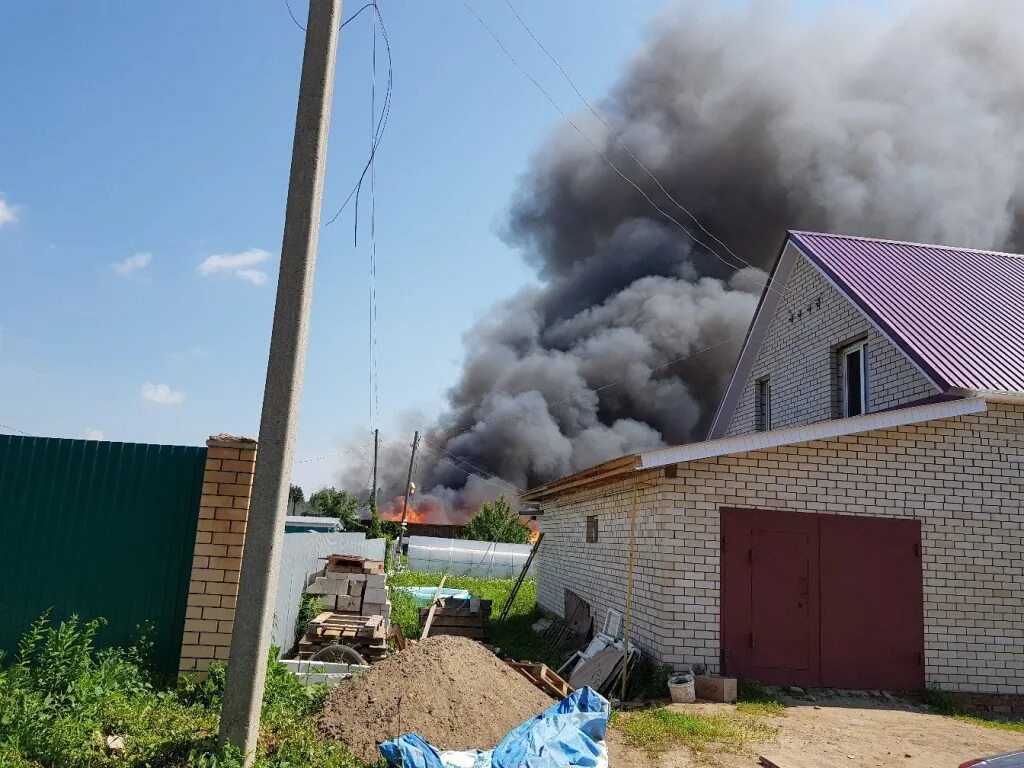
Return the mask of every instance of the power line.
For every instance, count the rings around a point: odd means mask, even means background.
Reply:
[[[389,38],[377,2],[367,2],[340,24],[339,29],[343,29],[368,9],[373,8],[375,18],[380,24],[380,31],[385,43],[388,60],[388,81],[380,119],[374,132],[370,156],[363,168],[356,183],[342,204],[324,226],[334,223],[354,197],[356,204],[356,220],[354,226],[354,237],[357,241],[358,225],[358,211],[359,197],[362,185],[371,167],[389,118],[393,84],[393,63]],[[293,13],[289,0],[285,0],[286,7],[292,20],[299,29],[305,31],[305,27],[301,25]],[[376,49],[376,23],[374,29],[374,60]]]
[[[392,101],[393,85],[393,63],[390,43],[385,24],[376,1],[365,5],[344,23],[346,24],[368,7],[372,7],[380,24],[381,35],[384,41],[388,60],[388,79],[381,114],[374,137],[374,141],[370,154],[356,183],[334,215],[326,222],[325,227],[334,223],[354,197],[356,204],[356,213],[354,227],[354,238],[357,243],[358,225],[358,205],[362,185],[369,170],[381,141],[389,118]]]
[[[457,465],[453,460],[446,457],[438,455],[428,448],[420,448],[434,459],[445,463],[457,470],[468,476],[475,477],[482,481],[491,485],[505,493],[515,489],[500,484],[500,483],[471,471],[465,469]],[[522,492],[516,490],[517,495]]]
[[[748,266],[756,268],[729,248],[727,244],[717,237],[700,222],[695,215],[691,212],[671,194],[655,175],[639,158],[625,142],[620,135],[607,120],[603,117],[583,94],[562,65],[545,45],[538,38],[524,20],[510,0],[504,1],[522,27],[557,68],[578,97],[593,115],[599,120],[639,167],[654,181],[665,196],[682,211],[706,234],[725,249],[731,256]]]
[[[514,492],[519,495],[523,491],[510,482],[493,473],[473,464],[465,459],[452,453],[444,448],[424,438],[422,441],[435,450],[443,453],[455,462],[460,462],[465,465],[472,468],[476,472],[469,472],[456,465],[462,471],[476,476],[481,479],[496,485],[501,484],[505,490]],[[435,456],[435,458],[441,459],[442,457]],[[433,452],[429,451],[433,456]]]
[[[460,462],[470,467],[478,472],[486,474],[495,479],[503,483],[517,493],[521,493],[521,490],[513,484],[486,470],[480,467],[475,465],[462,457],[454,454],[442,447],[423,437],[423,442],[437,450],[442,452],[453,459]]]
[[[696,244],[703,248],[730,269],[737,270],[742,268],[725,259],[716,249],[698,237],[679,221],[655,202],[647,192],[622,171],[585,131],[578,125],[534,76],[530,74],[514,55],[510,52],[496,33],[466,0],[461,0],[462,4],[488,33],[513,65],[541,92],[552,106],[563,118],[595,151],[616,174],[636,190],[663,217],[678,227]],[[766,290],[775,290],[782,295],[786,294],[785,288],[780,291],[771,287],[772,279],[766,276],[763,286]],[[751,265],[741,259],[747,266]]]
[[[15,432],[19,433],[25,436],[33,436],[27,432],[16,427],[11,426],[3,424],[0,424],[0,429],[6,429]]]
[[[298,20],[294,14],[290,4],[289,0],[284,0],[288,13],[295,26],[304,32],[306,32],[306,27],[301,24]]]

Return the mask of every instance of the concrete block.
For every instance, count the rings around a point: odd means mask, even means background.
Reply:
[[[314,595],[326,595],[326,584],[327,580],[322,577],[318,577],[317,579],[306,587],[306,593]]]
[[[364,586],[363,582],[349,582],[348,595],[355,597],[362,597]]]
[[[698,698],[716,702],[733,703],[737,698],[737,678],[714,676],[716,675],[697,675],[695,679],[695,691]]]
[[[379,588],[386,586],[386,576],[384,575],[366,574],[366,582],[368,587]]]
[[[364,601],[363,606],[363,615],[381,615],[388,619],[391,615],[392,609],[391,603],[386,603],[382,604],[378,603],[368,603]]]
[[[382,604],[388,601],[388,590],[385,588],[372,588],[368,586],[364,593],[363,598],[364,602],[374,603],[378,603]]]

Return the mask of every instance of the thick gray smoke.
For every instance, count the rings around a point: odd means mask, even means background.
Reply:
[[[1018,0],[927,0],[883,15],[846,13],[796,22],[773,3],[739,13],[711,11],[707,2],[676,6],[654,22],[646,44],[597,108],[672,194],[746,262],[767,269],[789,227],[984,247],[1019,248],[1024,152],[1024,21]],[[449,393],[450,409],[429,434],[426,448],[439,458],[442,448],[522,489],[533,486],[630,451],[703,438],[765,279],[755,268],[733,269],[694,243],[619,176],[574,129],[565,125],[539,148],[513,199],[505,235],[536,268],[541,283],[504,301],[466,335],[466,362],[460,379]],[[419,466],[420,487],[449,509],[468,511],[498,490],[425,453]],[[662,208],[694,228],[600,123],[584,111],[573,118],[603,151]],[[399,494],[404,486],[405,448],[387,457],[385,494]],[[730,339],[679,364],[662,365]]]

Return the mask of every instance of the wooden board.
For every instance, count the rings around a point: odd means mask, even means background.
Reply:
[[[580,688],[588,685],[596,690],[600,690],[609,677],[611,677],[617,666],[622,662],[623,650],[614,648],[608,648],[595,654],[592,658],[577,665],[569,679],[569,684],[574,688]]]
[[[795,757],[773,753],[763,754],[759,756],[759,764],[764,768],[831,768],[836,764],[833,762],[825,762],[811,759],[809,762],[805,756]]]
[[[543,691],[555,698],[563,699],[572,693],[574,689],[552,670],[544,664],[540,663],[507,661],[507,663]]]

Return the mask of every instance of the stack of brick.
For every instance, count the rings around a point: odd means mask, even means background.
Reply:
[[[391,605],[389,600],[383,561],[351,556],[332,555],[327,558],[325,567],[306,588],[306,593],[320,596],[325,610],[347,615],[364,616],[383,616],[385,629],[390,621]]]

